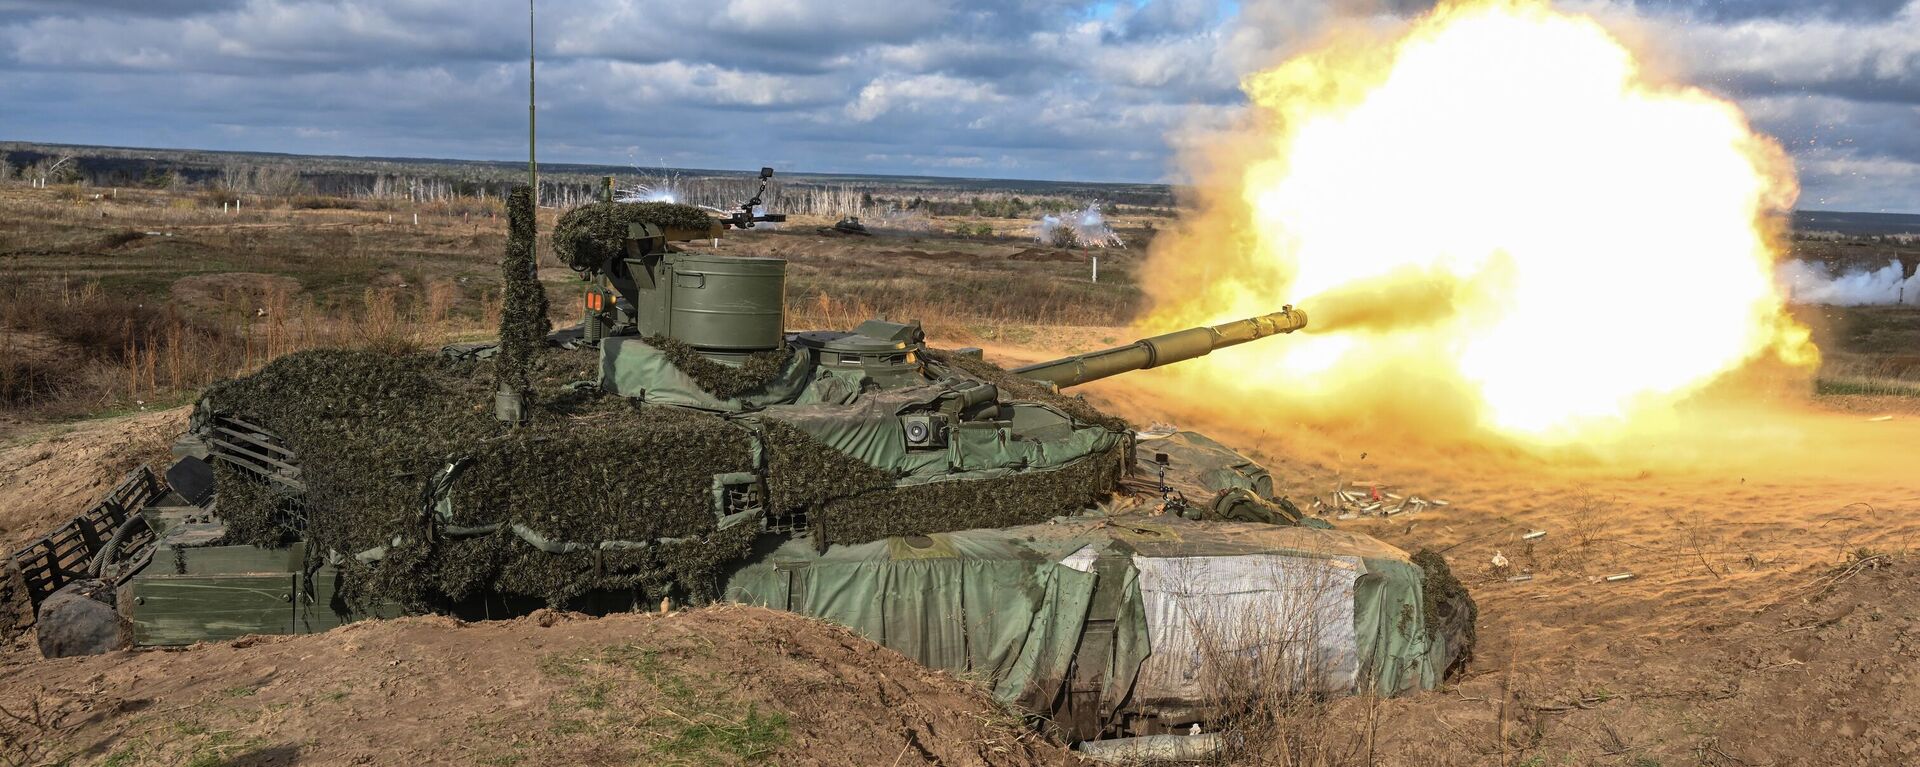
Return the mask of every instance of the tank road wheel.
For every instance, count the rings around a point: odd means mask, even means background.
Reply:
[[[115,608],[116,588],[107,583],[97,580],[81,580],[69,584],[52,594],[40,604],[36,626],[39,648],[44,658],[55,658],[99,654],[126,648],[131,645],[130,625]]]

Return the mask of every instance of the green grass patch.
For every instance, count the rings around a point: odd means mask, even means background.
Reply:
[[[705,712],[711,721],[699,721],[682,726],[673,740],[654,748],[654,753],[673,762],[683,758],[692,758],[694,764],[712,763],[706,757],[725,755],[750,763],[756,763],[770,756],[774,750],[786,742],[788,735],[788,720],[784,714],[762,715],[755,706],[749,705],[743,715],[733,721]]]
[[[761,711],[755,703],[742,700],[725,678],[688,669],[702,650],[696,647],[653,647],[624,643],[589,652],[556,653],[541,657],[535,664],[542,675],[565,685],[548,703],[549,722],[537,736],[542,745],[588,747],[615,761],[626,760],[668,765],[749,765],[769,763],[775,751],[789,740],[790,724],[786,713]],[[519,759],[516,754],[489,756],[495,760]]]
[[[1873,395],[1881,396],[1920,397],[1920,383],[1901,379],[1849,377],[1845,378],[1820,378],[1816,380],[1815,393],[1820,396]]]

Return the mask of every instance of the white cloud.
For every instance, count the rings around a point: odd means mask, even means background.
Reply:
[[[1238,112],[1240,78],[1312,43],[1330,19],[1391,27],[1419,0],[572,0],[540,6],[542,152],[556,160],[622,163],[631,155],[707,167],[753,167],[785,158],[807,170],[859,172],[948,168],[1091,180],[1154,180],[1175,171],[1168,158]],[[440,0],[0,0],[0,103],[8,104],[7,139],[301,151],[322,140],[330,152],[509,158],[524,149],[525,6]],[[1878,0],[1872,13],[1780,0],[1731,13],[1704,0],[1564,0],[1658,50],[1653,67],[1740,99],[1760,128],[1779,136],[1799,160],[1808,201],[1920,211],[1920,0]]]
[[[930,111],[955,112],[966,107],[983,103],[1005,101],[1005,97],[997,93],[991,84],[936,74],[905,77],[881,76],[866,84],[854,100],[845,107],[845,115],[854,121],[869,122],[894,111]]]

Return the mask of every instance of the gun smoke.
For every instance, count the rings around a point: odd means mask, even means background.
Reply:
[[[1457,282],[1452,276],[1425,269],[1407,268],[1382,278],[1377,282],[1339,287],[1314,296],[1301,304],[1312,310],[1313,322],[1305,329],[1306,333],[1361,332],[1381,333],[1420,328],[1453,318],[1458,310],[1456,303]]]
[[[1876,269],[1853,268],[1835,276],[1824,264],[1802,260],[1783,262],[1777,269],[1776,279],[1791,303],[1849,306],[1920,304],[1920,272],[1908,277],[1905,267],[1897,260],[1890,260],[1886,266]]]

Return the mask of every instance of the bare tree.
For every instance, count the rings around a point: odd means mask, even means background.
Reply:
[[[281,165],[264,165],[255,167],[253,174],[253,186],[255,192],[264,195],[285,197],[301,193],[305,183],[296,169]]]
[[[242,187],[247,183],[248,179],[247,169],[241,164],[234,162],[228,162],[221,165],[219,176],[221,187],[230,192],[242,191]]]
[[[77,169],[74,164],[74,155],[64,155],[57,158],[45,158],[33,165],[29,173],[33,180],[35,186],[44,187],[50,182],[61,182],[77,178]]]

